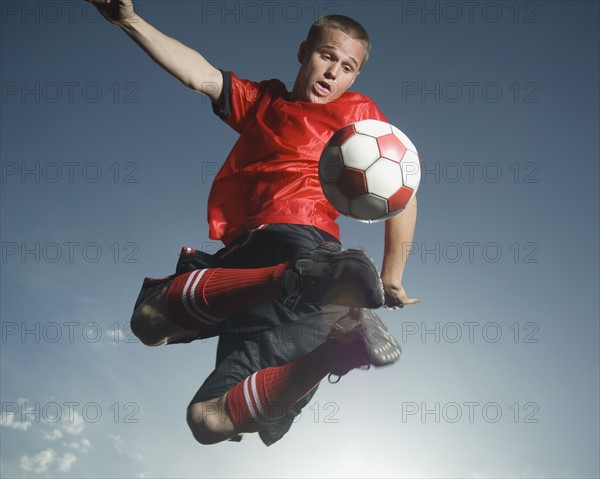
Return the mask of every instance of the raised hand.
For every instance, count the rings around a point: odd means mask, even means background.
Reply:
[[[112,23],[117,25],[122,24],[128,19],[132,18],[134,14],[134,8],[132,0],[85,0],[94,5],[103,16]]]

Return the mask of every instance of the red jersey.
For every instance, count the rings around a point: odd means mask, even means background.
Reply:
[[[312,225],[339,238],[339,227],[335,221],[340,214],[325,198],[321,188],[318,173],[318,163],[323,148],[335,131],[350,123],[365,119],[387,120],[371,99],[359,93],[347,92],[332,102],[323,104],[289,100],[290,95],[282,81],[273,80],[257,83],[237,78],[232,72],[223,72],[224,108],[213,110],[240,135],[213,183],[208,202],[209,235],[211,239],[220,239],[226,244],[247,230],[269,223]]]

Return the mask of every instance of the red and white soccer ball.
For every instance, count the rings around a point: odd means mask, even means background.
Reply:
[[[416,193],[421,177],[420,164],[416,148],[406,135],[393,125],[377,120],[364,120],[343,127],[334,134],[323,150],[319,165],[319,174],[324,194],[331,204],[341,213],[357,220],[371,223],[385,220],[395,215],[403,210]]]

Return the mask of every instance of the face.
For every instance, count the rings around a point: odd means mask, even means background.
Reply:
[[[300,70],[297,76],[292,95],[292,100],[296,100],[317,103],[328,103],[338,98],[350,88],[357,76],[366,52],[362,43],[339,30],[328,27],[324,32],[319,42],[314,49],[309,50],[305,42],[301,44],[298,54],[298,58],[301,64]]]

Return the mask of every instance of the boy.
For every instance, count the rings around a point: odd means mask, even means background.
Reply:
[[[204,445],[241,437],[242,433],[257,432],[267,446],[281,438],[289,429],[292,417],[308,402],[320,381],[329,374],[340,376],[357,367],[389,364],[399,359],[400,347],[370,308],[404,306],[418,301],[407,296],[401,284],[407,254],[400,245],[412,242],[416,217],[416,198],[400,214],[386,222],[384,258],[382,274],[362,249],[341,249],[335,211],[321,193],[317,166],[320,152],[332,133],[346,124],[369,118],[387,121],[371,100],[361,94],[348,92],[370,54],[370,43],[364,27],[348,17],[332,14],[316,21],[298,51],[299,71],[291,93],[277,80],[254,83],[213,67],[201,55],[155,29],[137,15],[130,0],[89,0],[110,20],[134,40],[157,63],[191,89],[209,96],[215,113],[241,135],[213,183],[208,202],[210,237],[224,241],[225,247],[213,256],[184,247],[173,276],[145,280],[132,316],[131,329],[147,345],[182,343],[218,334],[217,367],[201,387],[188,408],[188,423],[195,438]]]

